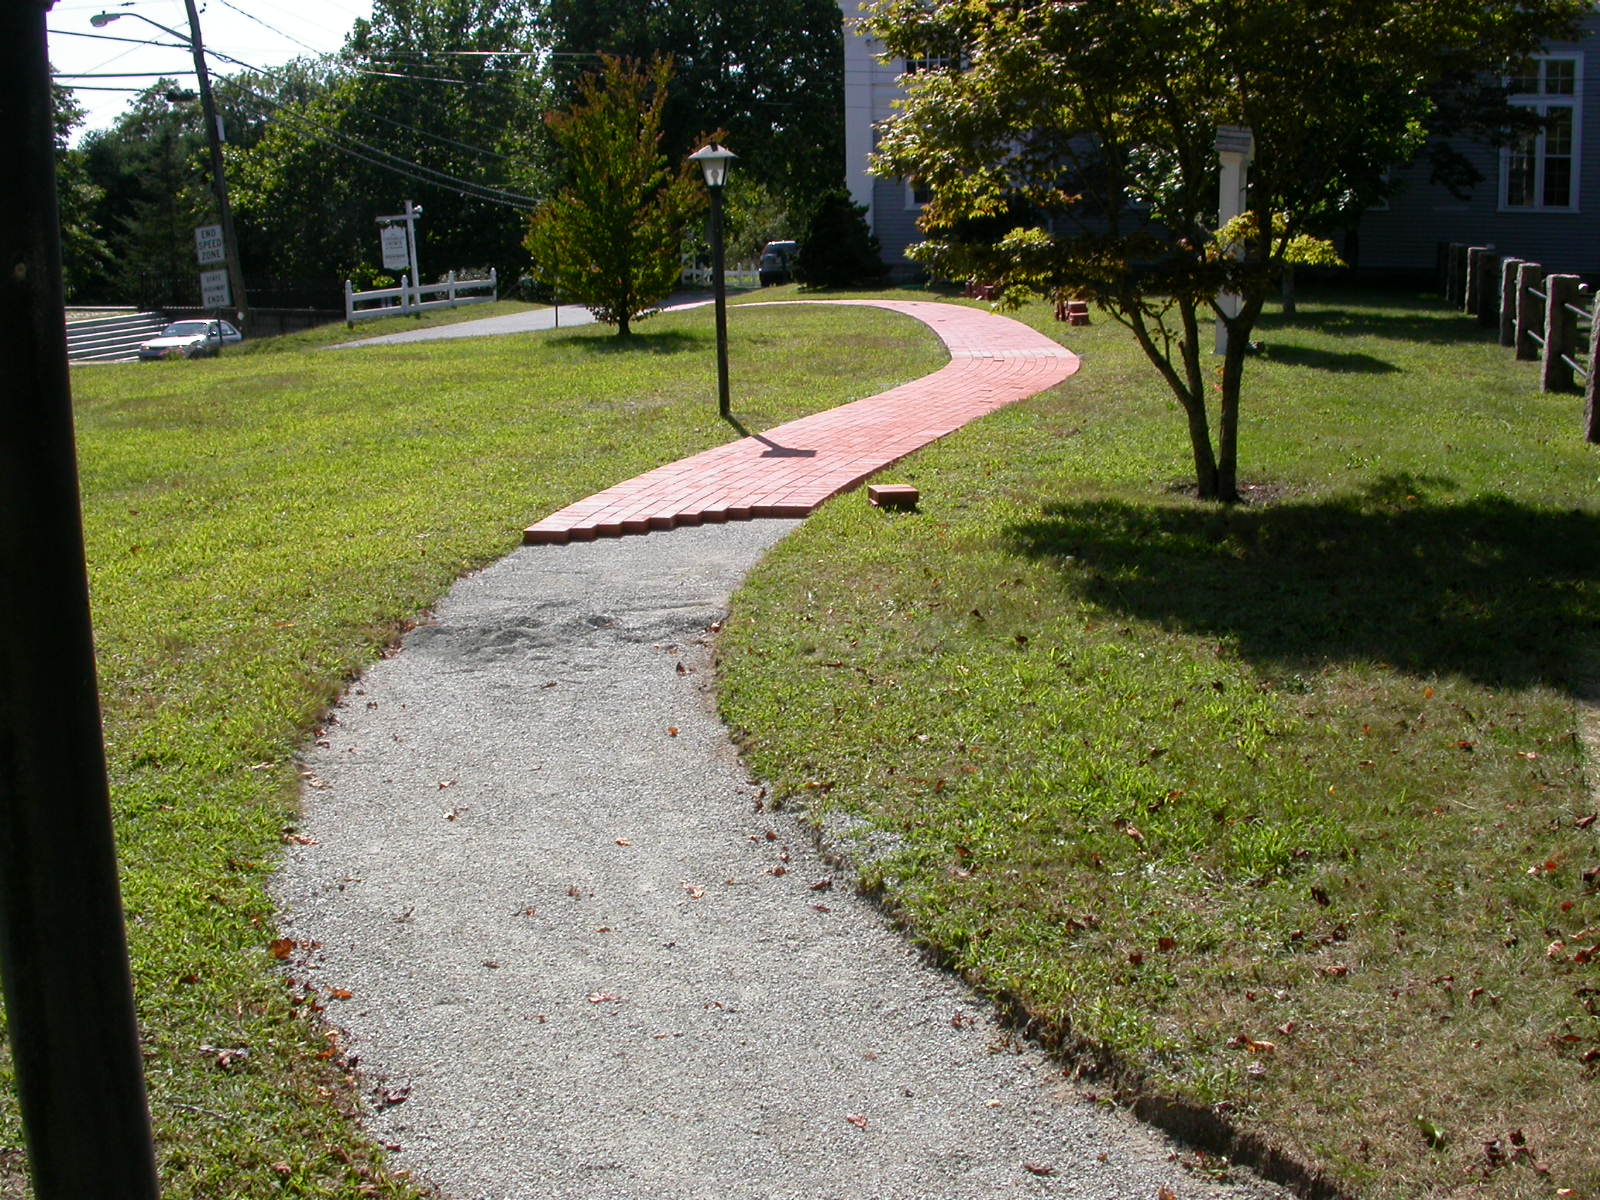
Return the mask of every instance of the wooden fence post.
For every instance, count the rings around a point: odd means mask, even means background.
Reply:
[[[1466,247],[1460,275],[1458,305],[1461,310],[1470,315],[1478,315],[1478,284],[1482,260],[1493,254],[1494,249],[1493,245],[1478,245]]]
[[[1514,258],[1507,258],[1501,261],[1498,310],[1499,326],[1499,344],[1505,348],[1516,345],[1516,326],[1517,286],[1518,272],[1524,260]]]
[[[1515,357],[1520,360],[1530,361],[1539,358],[1538,344],[1530,334],[1536,329],[1542,334],[1543,322],[1543,311],[1535,309],[1538,303],[1532,295],[1533,291],[1541,287],[1544,279],[1544,270],[1540,264],[1525,261],[1518,267],[1515,315]]]
[[[1543,346],[1541,360],[1541,392],[1575,391],[1573,371],[1564,358],[1575,350],[1576,320],[1566,306],[1579,300],[1580,276],[1566,274],[1553,274],[1546,277],[1546,297]]]

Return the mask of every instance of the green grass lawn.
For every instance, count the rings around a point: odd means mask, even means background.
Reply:
[[[717,415],[711,312],[701,311],[653,318],[625,346],[603,329],[330,353],[295,353],[296,339],[215,360],[80,367],[72,373],[87,547],[114,810],[145,1059],[164,1195],[178,1198],[414,1196],[415,1188],[384,1173],[381,1154],[351,1122],[359,1087],[316,1014],[336,1001],[306,986],[287,987],[270,951],[277,934],[265,883],[294,827],[299,781],[294,757],[344,683],[379,654],[460,575],[513,549],[523,526],[614,482],[737,436]],[[942,366],[944,352],[924,327],[888,313],[785,308],[744,314],[730,324],[736,417],[755,430],[875,392]],[[0,1196],[27,1195],[8,1057],[0,1056]]]
[[[918,513],[880,513],[853,496],[826,508],[772,553],[740,593],[720,652],[723,714],[776,796],[852,847],[866,881],[920,943],[975,982],[1103,1090],[1175,1119],[1217,1117],[1364,1197],[1600,1195],[1594,1114],[1600,1107],[1600,830],[1575,733],[1574,698],[1588,685],[1600,605],[1600,450],[1580,442],[1581,398],[1540,395],[1534,366],[1489,343],[1470,321],[1409,298],[1330,293],[1262,329],[1268,352],[1247,367],[1240,450],[1251,502],[1229,510],[1195,503],[1181,414],[1128,336],[1107,319],[1069,330],[1036,308],[1020,314],[1084,356],[1077,378],[956,434],[884,475],[922,488]]]

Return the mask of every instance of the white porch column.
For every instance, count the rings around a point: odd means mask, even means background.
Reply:
[[[1241,214],[1246,208],[1248,166],[1254,155],[1253,135],[1249,127],[1221,126],[1217,129],[1215,145],[1220,161],[1219,194],[1219,228]],[[1230,318],[1237,315],[1241,306],[1241,299],[1237,294],[1224,293],[1218,296],[1218,307]],[[1216,320],[1215,353],[1226,354],[1229,334],[1220,315]]]

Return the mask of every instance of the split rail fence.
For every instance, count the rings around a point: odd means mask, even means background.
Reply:
[[[459,279],[453,270],[441,283],[412,286],[408,275],[403,275],[399,286],[362,292],[354,291],[351,281],[345,280],[345,316],[348,327],[361,320],[402,315],[419,315],[423,312],[469,304],[494,302],[498,296],[497,271],[493,267],[486,278]]]
[[[1470,246],[1460,242],[1440,246],[1441,286],[1445,301],[1478,318],[1483,327],[1497,327],[1500,345],[1513,349],[1518,360],[1539,361],[1541,392],[1581,392],[1584,397],[1583,433],[1586,441],[1600,444],[1600,327],[1600,306],[1592,289],[1576,274],[1548,273],[1540,264],[1499,254],[1493,245]]]

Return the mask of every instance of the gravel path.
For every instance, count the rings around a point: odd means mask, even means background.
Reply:
[[[796,522],[756,521],[522,550],[458,584],[436,614],[350,690],[304,766],[309,775],[302,831],[316,843],[294,847],[275,885],[288,936],[322,944],[294,973],[339,996],[328,1005],[368,1083],[373,1135],[397,1148],[393,1162],[435,1182],[453,1200],[548,1198],[883,1198],[937,1200],[1029,1195],[1116,1198],[1281,1196],[1250,1179],[1225,1188],[1184,1170],[1158,1135],[1075,1094],[1042,1054],[1014,1046],[961,984],[928,967],[781,814],[767,813],[710,706],[708,644],[735,583]]]

